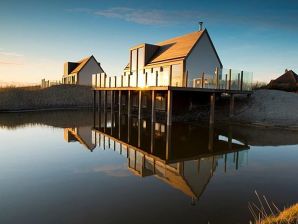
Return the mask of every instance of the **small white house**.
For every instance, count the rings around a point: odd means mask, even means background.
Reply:
[[[73,84],[91,86],[92,84],[92,74],[96,73],[100,73],[104,72],[99,62],[97,62],[97,61],[93,55],[91,56],[83,59],[77,62],[68,62],[64,63],[64,74],[62,78],[62,83],[65,84]]]

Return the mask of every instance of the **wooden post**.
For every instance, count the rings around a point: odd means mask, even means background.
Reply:
[[[166,137],[166,161],[169,160],[170,156],[171,144],[171,126],[169,125],[167,125],[167,129],[166,132],[167,130]]]
[[[156,71],[156,86],[158,86],[158,71]]]
[[[241,76],[240,87],[240,91],[244,90],[243,89],[243,73],[245,72],[241,71]]]
[[[101,109],[101,95],[102,97],[101,91],[98,91],[98,111],[102,110]]]
[[[96,108],[96,90],[93,90],[93,109],[95,112]]]
[[[170,69],[169,79],[168,82],[168,86],[172,86],[172,69]],[[175,84],[174,83],[174,85],[175,85]]]
[[[167,92],[167,125],[171,125],[172,123],[172,103],[173,97],[172,92],[173,91],[169,90]]]
[[[151,139],[150,144],[150,151],[153,155],[154,149],[154,122],[152,122],[151,125],[151,133],[150,131],[151,135],[151,138],[150,141]]]
[[[229,75],[225,74],[225,88],[227,91],[228,87],[228,76]]]
[[[228,89],[231,90],[231,83],[232,73],[232,69],[229,69],[229,80]]]
[[[229,110],[230,114],[229,112],[229,117],[232,117],[234,114],[234,94],[230,94],[230,112]]]
[[[140,122],[141,118],[142,104],[142,92],[140,89],[139,93],[138,102],[138,119]]]
[[[205,74],[203,71],[202,76],[202,80],[201,78],[202,84],[201,82],[201,87],[204,88],[204,86],[205,76],[204,78]]]
[[[209,120],[210,125],[213,125],[214,124],[214,120],[215,104],[215,93],[212,93],[210,97],[210,122]]]
[[[128,112],[128,118],[130,118],[131,108],[131,92],[132,91],[128,90],[128,94],[127,105],[128,109],[127,114]]]
[[[151,122],[154,123],[156,118],[155,117],[155,92],[156,91],[152,90],[152,96],[151,111]]]
[[[237,84],[237,90],[240,90],[240,73],[238,73]]]

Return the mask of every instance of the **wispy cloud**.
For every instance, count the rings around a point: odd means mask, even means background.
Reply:
[[[24,55],[14,52],[1,51],[3,50],[1,48],[0,50],[0,56],[6,56],[19,57],[23,57]]]
[[[95,11],[95,15],[102,16],[109,18],[116,18],[121,19],[125,21],[132,22],[139,24],[152,25],[163,25],[175,23],[181,23],[187,21],[194,20],[199,17],[199,13],[192,11],[169,11],[153,9],[151,10],[136,9],[123,7],[118,7],[102,10]]]
[[[5,61],[0,61],[0,65],[22,65],[22,63],[15,62]]]
[[[209,23],[213,23],[225,25],[234,25],[256,27],[270,29],[278,27],[280,29],[294,31],[292,30],[298,26],[298,16],[295,14],[296,10],[291,10],[287,13],[294,16],[292,20],[286,20],[283,15],[276,14],[268,11],[265,18],[263,14],[259,15],[239,14],[238,12],[228,11],[224,13],[218,13],[214,10],[207,9],[201,10],[172,10],[150,9],[143,9],[124,7],[113,7],[99,10],[87,8],[81,8],[67,9],[68,12],[81,13],[86,13],[97,16],[108,18],[117,19],[133,23],[145,25],[168,25],[190,23],[194,23],[200,21],[208,21]]]

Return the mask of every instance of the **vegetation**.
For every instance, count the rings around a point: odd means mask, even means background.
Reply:
[[[86,86],[68,85],[58,85],[43,89],[38,86],[22,87],[12,87],[0,88],[0,111],[4,112],[9,111],[39,110],[58,109],[80,108],[85,107],[91,107],[93,103],[93,94],[90,88]]]
[[[269,203],[267,199],[264,195],[261,198],[256,191],[255,193],[257,197],[258,201],[258,203],[257,204],[253,202],[249,203],[249,209],[251,213],[254,218],[256,224],[297,224],[298,222],[298,204],[296,204],[292,206],[281,211],[273,202]]]

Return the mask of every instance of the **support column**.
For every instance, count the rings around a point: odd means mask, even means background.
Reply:
[[[128,90],[128,97],[127,102],[128,112],[127,110],[128,114],[129,119],[130,118],[131,108],[131,92],[132,91]]]
[[[101,109],[101,95],[102,97],[101,91],[98,91],[98,111],[102,110]]]
[[[173,97],[172,93],[173,94],[171,90],[168,90],[167,93],[167,125],[171,125],[172,123],[172,103]]]
[[[156,91],[152,90],[152,95],[151,93],[152,97],[151,110],[151,122],[154,123],[156,118],[155,115],[155,92]]]
[[[167,130],[166,137],[166,160],[169,160],[170,156],[171,144],[171,126],[169,125],[167,125],[167,129],[166,132]]]
[[[139,93],[138,102],[138,119],[140,122],[141,118],[142,104],[142,92],[140,89]]]
[[[215,93],[212,93],[210,97],[210,119],[209,123],[210,125],[214,125],[214,120],[215,104]]]
[[[234,115],[234,94],[230,94],[230,104],[229,117],[233,117]]]

